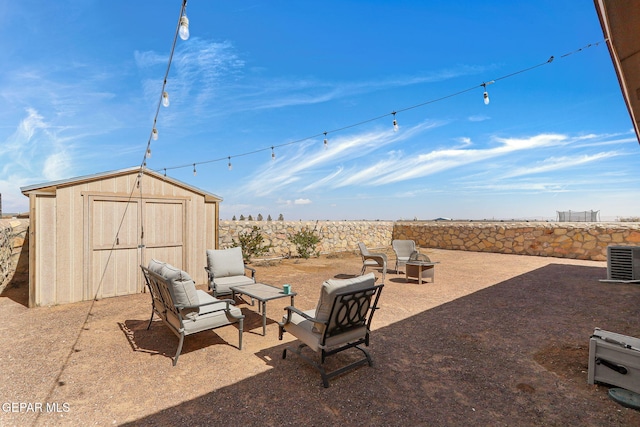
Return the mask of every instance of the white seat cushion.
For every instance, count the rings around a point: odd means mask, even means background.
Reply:
[[[222,293],[231,293],[230,286],[238,286],[250,284],[254,284],[254,280],[249,277],[242,275],[244,276],[235,276],[231,277],[215,278],[214,282],[217,294]]]
[[[242,255],[242,250],[239,246],[233,248],[218,250],[214,250],[210,249],[206,250],[208,268],[215,278],[221,277],[238,276],[244,275],[244,263]]]

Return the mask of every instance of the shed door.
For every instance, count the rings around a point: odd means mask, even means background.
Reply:
[[[139,258],[138,237],[139,231],[139,202],[135,200],[101,199],[96,198],[90,201],[89,218],[89,245],[90,249],[89,276],[86,299],[101,298],[136,293],[141,289],[138,277],[137,267]]]
[[[89,268],[87,292],[84,299],[102,298],[137,293],[143,291],[144,285],[139,265],[146,265],[151,258],[156,258],[180,267],[184,265],[184,236],[185,200],[144,200],[94,197],[90,202],[89,215]]]
[[[152,258],[165,262],[182,269],[185,264],[184,253],[186,228],[185,213],[185,200],[173,200],[159,199],[157,200],[144,200],[143,205],[144,220],[143,225],[143,240],[144,244],[143,265],[147,265]]]

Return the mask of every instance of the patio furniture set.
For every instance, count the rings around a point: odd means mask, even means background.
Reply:
[[[189,335],[230,325],[237,325],[239,335],[238,349],[242,350],[242,340],[244,317],[241,310],[235,306],[237,298],[249,297],[252,307],[258,300],[258,312],[262,314],[262,336],[266,334],[267,302],[276,299],[289,297],[291,306],[285,307],[285,314],[278,324],[280,341],[286,331],[302,342],[295,348],[288,346],[283,350],[282,359],[286,359],[287,351],[293,352],[309,363],[320,373],[324,387],[329,387],[329,379],[364,364],[372,365],[372,358],[364,346],[369,346],[370,326],[384,284],[375,285],[377,279],[373,273],[364,274],[366,267],[381,266],[383,283],[387,265],[386,255],[369,253],[361,242],[360,247],[363,258],[363,266],[360,276],[348,279],[329,279],[322,284],[321,295],[315,309],[303,311],[295,307],[294,300],[297,293],[291,291],[290,285],[285,285],[281,288],[256,281],[254,269],[245,265],[240,247],[220,250],[207,250],[207,270],[210,294],[195,287],[195,283],[187,273],[166,263],[153,259],[147,267],[140,266],[152,299],[152,311],[147,330],[156,315],[179,337],[178,349],[172,360],[175,367],[182,350],[184,338]],[[393,247],[396,252],[396,273],[399,265],[405,264],[409,278],[408,266],[415,266],[420,284],[425,271],[433,278],[433,263],[424,255],[420,258],[413,242],[394,241]],[[327,357],[352,348],[359,350],[363,357],[331,372],[325,372],[324,363]],[[320,362],[302,352],[307,347],[320,355]]]
[[[431,278],[431,282],[435,282],[435,266],[439,262],[432,262],[427,255],[419,253],[413,240],[393,240],[392,245],[396,258],[395,266],[394,270],[398,275],[400,266],[405,265],[405,280],[416,279],[420,285],[424,278]],[[367,267],[380,267],[382,270],[383,283],[385,277],[388,263],[386,253],[370,253],[363,242],[358,243],[363,262],[363,266],[360,274],[363,275]]]

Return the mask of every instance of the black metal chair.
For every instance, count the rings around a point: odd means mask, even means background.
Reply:
[[[375,285],[375,275],[371,273],[366,275],[344,280],[333,279],[324,281],[319,302],[315,310],[302,311],[292,306],[285,307],[286,314],[279,326],[279,339],[283,340],[283,332],[289,332],[302,342],[297,348],[287,346],[283,351],[282,358],[286,358],[287,350],[294,352],[320,372],[324,387],[329,387],[329,379],[362,365],[367,364],[372,367],[372,359],[370,354],[362,345],[368,346],[369,342],[371,321],[377,305],[384,284]],[[325,371],[324,362],[327,357],[352,348],[357,349],[363,353],[364,357],[331,372]],[[305,347],[320,353],[320,363],[302,352]]]

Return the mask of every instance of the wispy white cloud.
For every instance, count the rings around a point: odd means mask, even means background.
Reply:
[[[344,167],[340,166],[333,172],[313,182],[302,189],[303,192],[326,186],[329,183],[335,180],[343,171]]]
[[[467,119],[472,122],[480,122],[488,120],[490,120],[490,117],[483,115],[475,115],[467,117],[469,118]]]
[[[218,42],[192,37],[187,44],[179,44],[173,58],[172,75],[167,88],[175,99],[188,99],[197,105],[207,105],[208,109],[199,111],[201,114],[212,115],[245,111],[264,110],[323,103],[338,99],[389,89],[438,82],[466,75],[476,75],[494,68],[490,66],[461,65],[453,68],[438,70],[422,75],[397,76],[363,81],[325,81],[312,76],[284,78],[280,76],[269,76],[268,70],[260,69],[256,73],[253,68],[247,69],[246,62],[230,41]],[[156,72],[153,77],[142,81],[146,98],[156,98],[163,81],[157,76],[161,66],[166,66],[169,57],[152,51],[135,51],[134,58],[136,66],[141,69]],[[219,103],[220,99],[224,99],[225,103]]]
[[[68,177],[68,171],[72,168],[73,164],[71,156],[63,149],[51,154],[45,159],[42,171],[44,178],[48,181],[59,180]]]
[[[512,152],[532,149],[559,144],[566,140],[567,136],[552,134],[542,134],[527,138],[496,138],[495,142],[499,144],[493,148],[479,149],[473,149],[459,148],[434,150],[428,153],[413,154],[405,158],[399,159],[393,164],[386,164],[385,173],[381,174],[369,184],[373,185],[382,185],[419,178],[467,165],[506,155]]]
[[[594,162],[613,157],[620,156],[621,154],[617,152],[604,152],[591,155],[563,156],[561,157],[551,157],[544,160],[523,168],[517,168],[501,176],[506,178],[527,175],[536,174],[570,168]]]
[[[467,146],[472,145],[472,141],[471,138],[467,137],[459,137],[461,138],[457,138],[457,141],[461,143],[463,146]]]
[[[282,189],[293,183],[297,183],[306,189],[317,188],[321,186],[339,187],[355,184],[375,177],[381,173],[375,164],[370,167],[354,167],[348,172],[343,171],[341,165],[350,161],[364,158],[373,152],[415,136],[426,129],[441,125],[438,123],[426,122],[413,127],[408,127],[400,132],[394,132],[389,129],[382,131],[371,131],[344,137],[337,137],[332,139],[327,150],[316,148],[310,143],[303,144],[295,151],[279,157],[277,161],[256,172],[250,179],[244,190],[252,194],[266,195]],[[326,173],[326,168],[330,168],[331,172]],[[318,178],[318,173],[324,175]],[[315,147],[321,146],[316,142]]]
[[[44,178],[58,173],[62,165],[56,165],[56,160],[61,161],[64,157],[62,148],[51,142],[49,130],[50,126],[35,109],[30,108],[25,111],[26,115],[16,127],[15,131],[0,145],[0,159],[3,164],[0,174],[0,192],[3,197],[3,208],[8,212],[18,212],[26,209],[26,198],[19,192],[19,187],[33,181],[35,177]],[[67,164],[64,168],[68,168]]]
[[[352,187],[379,186],[414,180],[427,176],[466,167],[460,177],[469,176],[482,170],[495,180],[563,170],[601,161],[620,155],[617,151],[584,154],[578,151],[575,155],[555,156],[539,159],[548,149],[561,147],[565,150],[584,139],[561,134],[544,133],[527,137],[511,138],[497,137],[485,142],[484,147],[478,147],[467,137],[457,138],[458,145],[429,151],[386,149],[391,146],[411,140],[423,138],[422,134],[436,124],[423,123],[414,127],[408,127],[397,133],[390,131],[370,132],[334,139],[329,151],[321,151],[308,145],[302,147],[294,154],[282,157],[279,164],[269,166],[255,174],[245,188],[249,193],[267,195],[274,191],[299,191],[304,192]],[[513,188],[536,191],[563,191],[555,184],[518,182]],[[512,160],[497,163],[491,162],[500,158],[509,159],[512,154],[529,152],[530,163],[523,165]],[[505,190],[513,184],[502,182],[500,189]],[[467,168],[470,164],[477,165],[474,173]],[[598,140],[600,136],[596,135],[588,139]]]
[[[464,186],[468,190],[478,191],[505,192],[552,192],[554,193],[569,192],[566,184],[561,184],[554,182],[528,182],[518,181],[516,182],[502,183],[498,182],[494,182],[483,184],[471,184]]]

